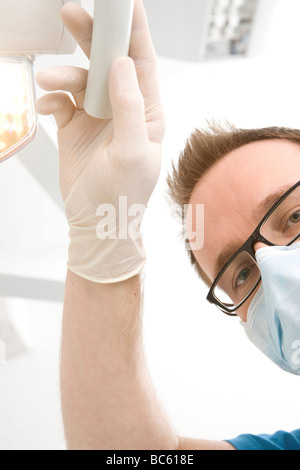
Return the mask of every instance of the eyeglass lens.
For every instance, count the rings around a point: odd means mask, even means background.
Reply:
[[[246,252],[241,252],[231,263],[222,276],[214,291],[215,298],[225,306],[229,304],[238,307],[248,296],[258,283],[261,275],[258,267],[254,259]],[[290,244],[300,236],[300,187],[298,187],[284,200],[270,216],[261,228],[260,233],[267,240],[274,245],[279,246],[286,246]]]

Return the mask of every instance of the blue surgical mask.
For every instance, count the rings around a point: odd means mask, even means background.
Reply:
[[[251,342],[280,368],[295,375],[300,375],[300,242],[288,247],[269,247],[258,250],[256,254],[257,262],[261,272],[262,280],[262,285],[253,300],[248,310],[247,321],[242,323],[246,333]]]

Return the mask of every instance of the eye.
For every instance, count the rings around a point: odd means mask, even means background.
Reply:
[[[251,268],[247,267],[241,271],[237,277],[235,282],[235,286],[236,288],[239,287],[248,281],[248,280],[251,275]]]
[[[295,212],[291,217],[290,217],[288,221],[288,225],[289,227],[293,225],[298,224],[300,223],[300,211]]]

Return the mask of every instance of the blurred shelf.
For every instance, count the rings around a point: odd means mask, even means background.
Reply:
[[[279,0],[188,0],[144,0],[153,42],[158,55],[179,60],[196,62],[210,60],[217,60],[233,56],[246,57],[259,54],[262,50],[264,41],[267,36],[271,16]],[[218,36],[216,40],[211,38],[216,35]],[[227,36],[230,29],[230,37]]]

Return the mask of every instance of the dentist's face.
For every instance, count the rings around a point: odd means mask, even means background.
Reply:
[[[267,212],[266,207],[269,203],[269,208],[289,189],[300,180],[300,146],[287,141],[269,140],[250,144],[233,151],[212,167],[195,187],[189,204],[205,204],[205,243],[202,249],[194,252],[196,259],[212,281],[226,262],[245,242],[253,232]],[[236,312],[246,322],[248,309],[253,296]],[[256,243],[255,250],[265,246],[260,243]]]

